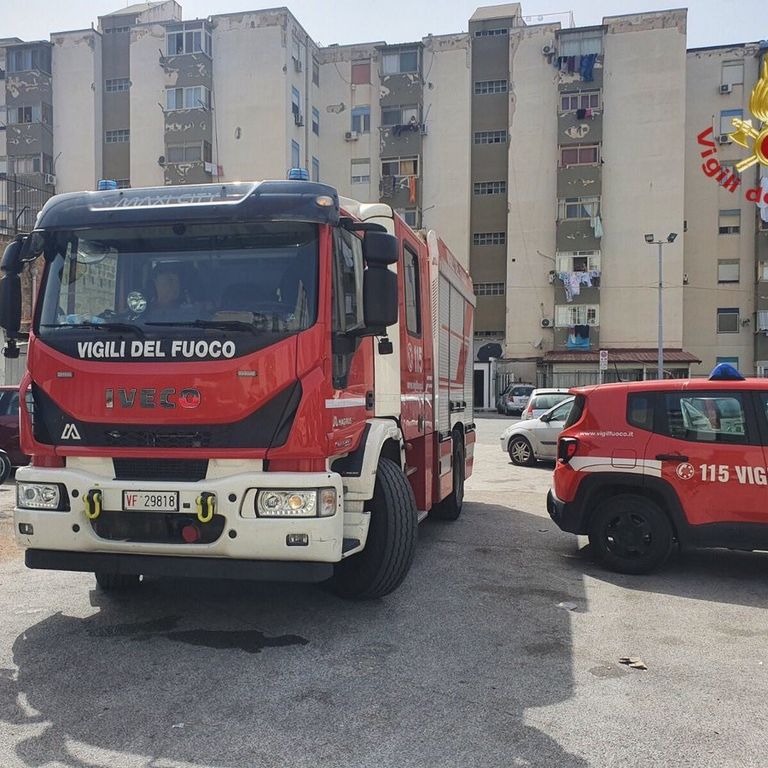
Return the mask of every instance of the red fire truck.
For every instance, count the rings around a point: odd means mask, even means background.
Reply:
[[[14,355],[21,317],[20,274],[26,263],[40,257],[44,265],[29,335],[28,370],[21,384],[22,447],[32,458],[30,466],[19,470],[15,528],[28,567],[94,572],[101,589],[125,589],[149,575],[327,581],[340,595],[364,598],[383,596],[399,586],[412,564],[418,522],[428,515],[454,520],[461,512],[464,482],[473,466],[472,349],[474,296],[469,276],[434,232],[418,236],[387,205],[341,200],[331,186],[303,181],[261,182],[74,193],[56,196],[44,206],[33,233],[9,244],[1,263],[0,320]]]

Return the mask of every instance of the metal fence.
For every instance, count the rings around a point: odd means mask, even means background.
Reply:
[[[20,232],[28,232],[33,229],[37,215],[49,198],[53,196],[53,191],[34,186],[13,175],[0,176],[0,235],[14,235]]]

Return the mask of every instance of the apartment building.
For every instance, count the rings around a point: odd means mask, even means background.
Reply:
[[[748,117],[749,98],[765,53],[757,43],[687,50],[684,9],[605,17],[600,26],[579,28],[558,23],[528,24],[519,3],[479,7],[468,21],[468,32],[392,44],[383,41],[319,47],[287,8],[223,14],[187,21],[176,0],[132,4],[100,18],[91,29],[53,33],[49,42],[0,41],[0,56],[14,55],[3,90],[10,116],[0,163],[37,173],[35,185],[57,191],[94,188],[99,178],[114,178],[121,187],[285,177],[288,168],[301,166],[345,196],[389,203],[413,226],[437,229],[472,273],[477,297],[476,341],[478,405],[492,405],[497,372],[524,380],[568,385],[596,380],[599,349],[609,349],[609,377],[636,378],[656,375],[658,252],[644,237],[678,236],[663,248],[664,363],[670,375],[704,374],[719,360],[731,360],[748,374],[768,369],[768,236],[760,210],[744,191],[761,183],[759,165],[744,171],[739,189],[704,172],[700,131],[712,127],[719,167],[730,169],[749,152],[727,137],[733,117]]]

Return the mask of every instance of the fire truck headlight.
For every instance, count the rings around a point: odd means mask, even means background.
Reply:
[[[60,486],[56,484],[28,483],[19,483],[17,486],[17,503],[19,508],[34,509],[46,509],[57,510],[62,509],[62,494]]]
[[[304,490],[260,490],[257,496],[256,503],[256,514],[261,517],[316,517],[317,494],[315,490],[308,491]]]

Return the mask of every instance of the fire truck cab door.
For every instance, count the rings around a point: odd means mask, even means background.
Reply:
[[[423,249],[417,242],[413,242],[408,238],[404,238],[401,256],[401,270],[403,284],[400,313],[401,345],[404,356],[401,372],[401,408],[402,430],[406,439],[415,439],[425,434],[426,415],[425,368],[425,335],[424,292],[428,284],[425,260],[420,258],[419,254]]]

